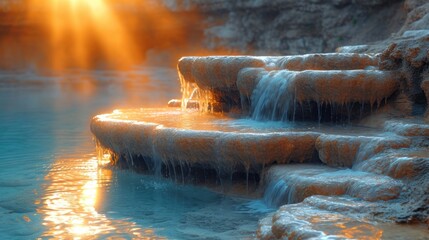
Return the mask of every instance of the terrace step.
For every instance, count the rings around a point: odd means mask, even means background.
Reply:
[[[324,53],[322,54],[308,54],[302,55],[288,56],[281,58],[277,60],[276,65],[279,69],[284,69],[297,71],[310,70],[348,70],[359,69],[374,68],[378,67],[379,57],[376,55],[365,54],[349,53]]]
[[[397,75],[393,72],[380,71],[376,70],[334,70],[328,71],[308,70],[299,72],[286,70],[266,71],[255,71],[251,72],[244,71],[239,75],[237,83],[242,100],[250,106],[252,117],[259,119],[267,118],[272,120],[283,119],[289,116],[294,115],[301,110],[307,104],[314,103],[317,107],[316,111],[318,115],[322,114],[321,106],[330,106],[330,115],[334,115],[337,108],[339,112],[346,106],[350,112],[356,107],[362,111],[366,108],[376,108],[386,101],[398,90],[399,82]],[[253,73],[253,78],[249,75]]]
[[[427,172],[429,172],[429,149],[426,147],[420,147],[418,148],[414,147],[412,148],[407,148],[398,150],[388,149],[354,165],[353,168],[354,170],[363,171],[386,175],[396,179],[412,179],[416,177],[424,175]]]
[[[184,81],[188,82],[195,83],[202,89],[233,88],[236,82],[238,73],[243,69],[248,68],[257,68],[257,67],[275,70],[287,69],[296,71],[311,70],[345,70],[364,69],[370,67],[377,67],[379,58],[380,57],[367,54],[345,53],[326,53],[322,54],[312,54],[288,56],[283,57],[269,56],[264,57],[248,56],[217,56],[195,57],[184,57],[179,60],[178,65],[178,70]]]
[[[395,199],[399,196],[403,185],[401,181],[395,180],[390,177],[367,172],[357,171],[350,169],[338,169],[322,165],[308,164],[290,164],[288,165],[280,165],[272,166],[264,175],[265,190],[264,198],[267,203],[272,206],[280,206],[284,204],[288,204],[300,202],[309,197],[315,195],[336,196],[343,195],[347,195],[369,201],[375,201]]]
[[[279,120],[294,118],[297,113],[301,118],[307,118],[308,112],[317,111],[320,119],[323,106],[328,106],[333,119],[345,115],[354,118],[362,114],[363,110],[368,111],[379,106],[390,98],[399,89],[399,79],[400,75],[395,72],[377,70],[379,57],[373,55],[349,53],[328,53],[326,54],[313,54],[279,57],[223,56],[195,57],[185,57],[179,60],[178,69],[183,92],[182,102],[174,101],[169,105],[186,107],[187,102],[204,110],[211,109],[216,105],[216,111],[229,111],[235,108],[241,109],[245,113],[250,111],[255,119],[262,119]],[[357,108],[361,109],[359,114],[353,113]],[[313,106],[305,106],[311,103]]]
[[[427,229],[421,225],[416,225],[412,228],[407,225],[400,225],[396,224],[391,221],[386,221],[389,215],[394,215],[399,208],[392,208],[377,202],[369,202],[350,197],[326,196],[312,196],[297,204],[284,205],[273,214],[270,215],[260,221],[257,233],[258,239],[268,240],[283,239],[387,239],[427,239]],[[385,219],[378,219],[383,215]]]
[[[285,126],[269,127],[270,123],[256,125],[257,121],[251,122],[246,126],[240,127],[238,120],[207,114],[203,115],[197,111],[191,112],[183,112],[179,110],[151,109],[133,109],[119,111],[95,117],[91,123],[91,129],[99,143],[119,156],[126,156],[126,160],[132,165],[134,160],[129,156],[141,156],[148,161],[174,165],[181,164],[205,164],[209,167],[223,167],[232,169],[249,168],[260,169],[261,166],[268,166],[272,164],[305,163],[320,161],[330,167],[342,167],[353,168],[357,165],[361,166],[360,170],[372,172],[368,167],[372,162],[381,166],[385,166],[383,174],[392,175],[386,171],[389,157],[381,164],[377,158],[390,151],[397,153],[406,152],[406,149],[424,149],[424,140],[421,146],[416,146],[410,138],[387,133],[381,133],[365,129],[348,127],[342,130],[335,128],[330,129],[325,127],[311,128],[297,125],[293,128]],[[410,159],[412,154],[403,154]],[[347,135],[339,134],[347,131]],[[416,125],[405,125],[408,127]],[[235,125],[239,128],[231,127]]]
[[[379,239],[382,234],[382,230],[361,218],[348,216],[343,211],[338,212],[322,209],[312,205],[311,203],[320,200],[328,200],[320,196],[307,198],[304,203],[285,205],[280,208],[277,212],[263,219],[259,223],[257,234],[258,239],[270,240],[275,239],[368,239]],[[357,207],[368,208],[366,204],[361,204],[357,201],[342,200],[343,210],[352,212],[358,210]],[[329,203],[336,203],[335,200],[329,199]],[[354,231],[347,232],[352,228]],[[330,205],[335,207],[335,204]]]
[[[389,134],[385,134],[374,136],[338,135],[331,134],[331,135],[326,134],[318,137],[316,143],[316,147],[321,161],[329,166],[338,167],[343,167],[352,168],[354,164],[364,161],[372,156],[389,149],[394,149],[407,148],[411,146],[411,140],[407,138]]]
[[[229,172],[251,168],[259,170],[264,166],[275,163],[279,164],[311,162],[317,161],[317,155],[315,151],[315,142],[320,133],[309,131],[293,131],[265,128],[260,129],[244,128],[239,129],[225,127],[215,122],[222,119],[207,114],[205,119],[199,112],[186,113],[179,110],[141,109],[119,111],[94,117],[91,123],[91,130],[100,145],[130,165],[136,164],[136,159],[141,155],[143,161],[150,163],[149,165],[166,164],[174,166],[183,165],[189,166],[196,165],[202,165],[212,169],[223,169]],[[185,125],[191,121],[193,125]],[[203,119],[200,123],[196,118]]]

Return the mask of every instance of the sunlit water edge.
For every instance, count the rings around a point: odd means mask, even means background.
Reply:
[[[99,160],[95,156],[95,147],[89,129],[90,118],[98,114],[109,112],[116,108],[141,107],[158,107],[172,98],[177,97],[178,84],[174,70],[157,72],[153,73],[149,73],[148,81],[138,81],[129,85],[121,82],[122,74],[109,84],[103,85],[104,80],[95,73],[85,74],[94,77],[97,84],[87,82],[83,80],[82,84],[52,79],[50,83],[45,85],[0,86],[0,101],[7,104],[0,105],[0,198],[0,239],[103,239],[107,238],[140,239],[245,239],[254,237],[258,221],[274,209],[267,208],[262,201],[224,195],[200,187],[183,185],[167,179],[162,179],[106,166],[99,166]],[[282,129],[290,127],[280,123],[260,123],[257,127],[252,119],[241,119],[232,122],[215,119],[214,124],[226,128],[235,129],[262,128],[262,132],[266,126]],[[393,224],[380,227],[386,230],[386,238],[397,237],[392,229],[405,229],[399,231],[416,236],[424,234],[424,227],[414,234],[408,225],[400,228]],[[80,74],[69,79],[79,79]]]
[[[227,239],[232,237],[240,239],[254,238],[255,232],[258,220],[268,212],[273,211],[265,206],[261,200],[253,200],[227,196],[200,187],[181,185],[169,180],[140,174],[107,166],[99,165],[101,161],[92,154],[79,158],[63,158],[56,161],[45,178],[46,182],[43,187],[43,193],[37,212],[42,218],[42,223],[46,228],[41,237],[52,238],[60,237],[65,238],[102,239],[110,237],[132,239]],[[230,224],[239,220],[240,224]]]
[[[177,96],[178,84],[174,70],[161,69],[160,72],[151,72],[147,81],[133,83],[136,88],[122,84],[120,78],[104,87],[103,82],[94,74],[101,87],[86,88],[86,83],[72,87],[67,83],[50,79],[51,83],[43,85],[25,84],[0,86],[0,101],[8,103],[0,107],[0,182],[0,239],[7,239],[69,239],[139,238],[162,239],[207,239],[250,238],[254,236],[258,220],[268,211],[262,202],[222,195],[200,187],[179,185],[169,180],[138,174],[132,171],[100,166],[95,156],[95,147],[89,129],[89,122],[92,116],[104,112],[112,111],[114,107],[143,106],[158,106]]]

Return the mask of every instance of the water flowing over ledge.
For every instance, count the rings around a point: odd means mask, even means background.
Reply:
[[[178,70],[182,86],[182,107],[186,108],[189,101],[194,105],[200,106],[200,110],[230,111],[236,109],[245,111],[249,110],[253,119],[281,120],[310,119],[329,120],[348,120],[368,115],[368,112],[378,108],[390,99],[399,88],[399,76],[397,72],[376,70],[379,59],[379,55],[340,53],[332,53],[330,54],[311,54],[299,56],[271,57],[222,56],[216,57],[186,57],[179,60]],[[195,96],[195,92],[200,92],[201,96]]]
[[[182,88],[182,99],[169,101],[170,109],[139,109],[117,110],[112,113],[97,116],[92,119],[91,128],[101,153],[109,153],[114,164],[174,179],[178,182],[221,186],[224,191],[261,197],[268,206],[281,208],[273,215],[261,220],[257,236],[262,239],[323,237],[362,238],[370,236],[375,239],[390,236],[383,231],[395,222],[427,221],[429,210],[429,175],[428,126],[423,113],[412,110],[419,102],[413,102],[406,98],[409,82],[398,69],[380,69],[379,62],[386,59],[379,55],[333,53],[278,57],[224,56],[182,58],[178,64],[178,73]],[[327,225],[344,222],[343,232],[327,227]],[[422,93],[427,93],[424,80],[417,85]],[[351,211],[362,205],[371,206],[358,211]],[[312,221],[320,215],[325,221]],[[426,230],[415,230],[418,235]],[[404,116],[413,116],[405,121]]]

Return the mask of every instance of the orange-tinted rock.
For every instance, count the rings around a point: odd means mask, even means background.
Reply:
[[[110,150],[119,156],[126,155],[128,161],[133,161],[133,156],[141,156],[146,157],[160,164],[183,165],[183,164],[192,165],[197,164],[206,166],[210,168],[230,172],[234,172],[237,168],[246,169],[253,167],[257,169],[262,166],[276,163],[280,164],[310,162],[314,160],[316,138],[321,134],[309,132],[271,132],[267,131],[255,132],[238,132],[229,130],[225,131],[220,127],[212,127],[207,123],[202,123],[202,127],[208,124],[207,129],[191,129],[181,117],[180,113],[170,112],[155,112],[140,110],[123,113],[115,113],[97,116],[91,121],[91,130],[101,146]],[[176,118],[178,125],[162,126],[163,118],[167,118],[169,122],[175,122],[170,118]],[[193,115],[187,120],[194,120]]]
[[[153,137],[159,124],[149,123],[141,123],[134,121],[107,119],[101,116],[97,116],[91,122],[91,131],[94,135],[99,143],[105,148],[109,149],[117,154],[121,154],[125,153],[134,155],[151,156],[152,154]]]
[[[215,89],[232,91],[233,90],[237,90],[236,82],[239,71],[244,68],[253,67],[255,68],[260,67],[265,67],[266,65],[264,58],[247,56],[211,56],[207,57],[185,57],[180,59],[178,66],[179,71],[184,77],[187,82],[195,82],[200,89],[209,90]]]
[[[177,69],[178,67],[178,72],[187,82],[191,82],[191,83],[195,82],[195,81],[192,74],[192,67],[196,57],[182,57],[178,62]]]
[[[342,213],[317,208],[306,202],[302,203],[282,206],[277,212],[260,221],[257,236],[260,239],[349,239],[377,239],[382,236],[383,231],[375,225],[357,216],[349,216]],[[351,208],[355,208],[354,204],[349,204]],[[363,209],[368,209],[363,203],[362,206]]]
[[[329,166],[344,167],[352,167],[357,162],[363,161],[378,153],[388,149],[394,149],[410,147],[411,141],[408,139],[400,137],[394,137],[388,136],[384,137],[378,136],[369,137],[361,136],[326,135],[321,135],[316,142],[316,148],[319,154],[320,160]]]
[[[427,36],[419,36],[396,40],[388,46],[381,55],[380,60],[380,68],[384,70],[389,70],[398,71],[402,77],[401,89],[407,96],[416,97],[420,95],[422,90],[422,81],[424,81],[427,69],[427,65],[429,61],[429,54],[427,49],[429,49],[429,37]],[[428,8],[429,10],[429,5],[426,4]]]
[[[257,233],[257,238],[263,240],[271,240],[275,239],[275,237],[272,232],[272,214],[268,214],[270,215],[260,220],[258,226]]]
[[[237,82],[237,86],[241,96],[244,97],[250,98],[258,82],[258,79],[262,77],[262,75],[267,74],[267,70],[266,72],[264,68],[245,68],[239,72]]]
[[[242,166],[249,167],[255,167],[275,163],[304,162],[312,160],[314,149],[314,143],[316,136],[311,134],[267,134],[227,133],[204,131],[196,131],[172,129],[162,129],[156,132],[154,143],[154,148],[163,162],[170,162],[174,165],[180,162],[184,162],[188,164],[205,164],[212,168],[225,170],[228,172],[234,172],[234,168]]]
[[[292,95],[295,91],[295,96],[298,102],[313,101],[320,103],[330,103],[343,104],[355,102],[361,103],[380,104],[381,101],[391,96],[399,88],[399,82],[397,76],[392,72],[387,72],[372,70],[350,70],[348,71],[305,71],[297,73],[290,88]]]
[[[319,104],[334,104],[341,106],[351,103],[365,103],[380,105],[382,101],[390,97],[399,87],[398,75],[394,73],[374,70],[361,70],[367,67],[377,65],[378,57],[365,54],[331,53],[333,54],[314,54],[297,56],[277,57],[224,56],[196,57],[185,57],[180,60],[178,66],[180,78],[182,82],[182,91],[186,99],[196,86],[203,91],[210,91],[214,97],[213,102],[224,103],[230,106],[242,105],[245,111],[250,103],[250,98],[259,84],[264,84],[259,80],[269,78],[277,78],[273,81],[282,81],[282,76],[285,75],[283,80],[289,83],[276,91],[287,91],[282,94],[301,104],[307,102],[315,102]],[[289,70],[283,70],[265,71],[276,67],[297,70],[306,70],[301,72],[295,72],[292,78]],[[276,96],[277,92],[272,92],[268,95]],[[344,70],[346,69],[362,69],[360,70]],[[318,69],[320,70],[307,70],[305,69]],[[328,71],[320,69],[330,69]]]
[[[369,202],[347,197],[312,196],[297,204],[284,205],[274,213],[268,215],[265,219],[260,220],[257,235],[257,239],[267,239],[271,240],[276,239],[427,239],[427,229],[420,225],[415,225],[412,227],[406,224],[396,224],[392,222],[390,218],[406,211],[399,206],[389,206],[379,202]]]
[[[277,62],[277,66],[281,69],[285,69],[294,71],[313,70],[343,70],[364,69],[370,67],[378,67],[378,56],[371,55],[367,54],[347,53],[326,53],[324,54],[311,54],[291,56],[287,56],[281,59]]]
[[[412,137],[415,136],[420,136],[429,137],[429,124],[419,123],[415,123],[408,121],[389,121],[385,123],[385,130],[391,132],[393,132],[399,135],[404,136]]]
[[[355,165],[352,169],[386,175],[393,178],[402,179],[402,178],[411,179],[416,177],[420,175],[429,170],[429,150],[424,148],[411,148],[409,149],[404,149],[400,150],[388,151],[376,155],[370,158]]]
[[[251,102],[252,118],[259,120],[281,120],[294,119],[297,114],[300,119],[311,118],[312,117],[328,119],[343,118],[356,118],[364,112],[369,112],[370,108],[375,108],[383,103],[399,89],[399,82],[397,76],[392,72],[386,72],[374,70],[343,70],[323,71],[313,70],[299,71],[279,70],[277,71],[262,72],[258,77],[256,81],[258,82],[251,96]]]
[[[361,144],[369,140],[369,137],[347,136],[339,136],[325,135],[321,135],[316,142],[316,148],[318,151],[320,160],[329,166],[348,167],[352,167],[356,157]]]
[[[315,152],[314,143],[319,134],[315,133],[300,133],[286,132],[284,133],[257,134],[245,133],[237,134],[231,133],[225,134],[218,139],[217,146],[218,151],[217,152],[219,158],[230,163],[245,163],[251,166],[255,164],[269,165],[275,163],[280,164],[295,163],[312,162]]]
[[[427,52],[427,48],[429,45],[429,39],[425,36],[409,39],[401,40],[391,43],[380,56],[380,68],[388,70],[395,70],[400,68],[404,64],[407,66],[414,68],[419,68],[423,66],[427,60],[428,57]]]
[[[199,99],[199,106],[202,111],[209,111],[228,112],[240,108],[241,102],[240,95],[238,91],[237,84],[238,73],[245,68],[259,68],[272,65],[275,58],[265,57],[239,56],[210,56],[206,57],[184,57],[180,59],[178,64],[179,76],[181,83],[182,99],[189,99],[191,94],[197,89],[200,95]],[[210,106],[217,105],[216,109]]]
[[[253,93],[253,92],[257,85],[259,80],[262,76],[263,75],[267,73],[264,68],[245,68],[240,71],[238,75],[237,83],[237,87],[240,94],[241,104],[242,111],[246,113],[249,111],[251,103],[251,97]]]
[[[288,165],[280,165],[272,166],[267,172],[264,180],[268,186],[264,197],[266,201],[270,198],[276,199],[277,202],[270,203],[270,205],[279,205],[300,202],[308,197],[316,195],[335,196],[348,194],[350,196],[360,198],[369,201],[387,200],[394,199],[398,197],[402,188],[402,183],[389,177],[381,175],[347,169],[336,169],[321,165],[299,164],[290,164]],[[281,192],[271,188],[280,183],[286,186]]]

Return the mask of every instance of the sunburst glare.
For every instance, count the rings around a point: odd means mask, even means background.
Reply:
[[[113,67],[118,68],[129,66],[137,61],[138,57],[138,51],[135,43],[125,25],[118,17],[113,4],[102,0],[47,0],[42,3],[37,0],[30,0],[30,19],[44,27],[49,37],[49,43],[52,55],[50,61],[54,69],[62,69],[67,66],[88,67],[99,57],[105,60],[106,63]],[[126,1],[122,4],[130,4],[130,1]]]

